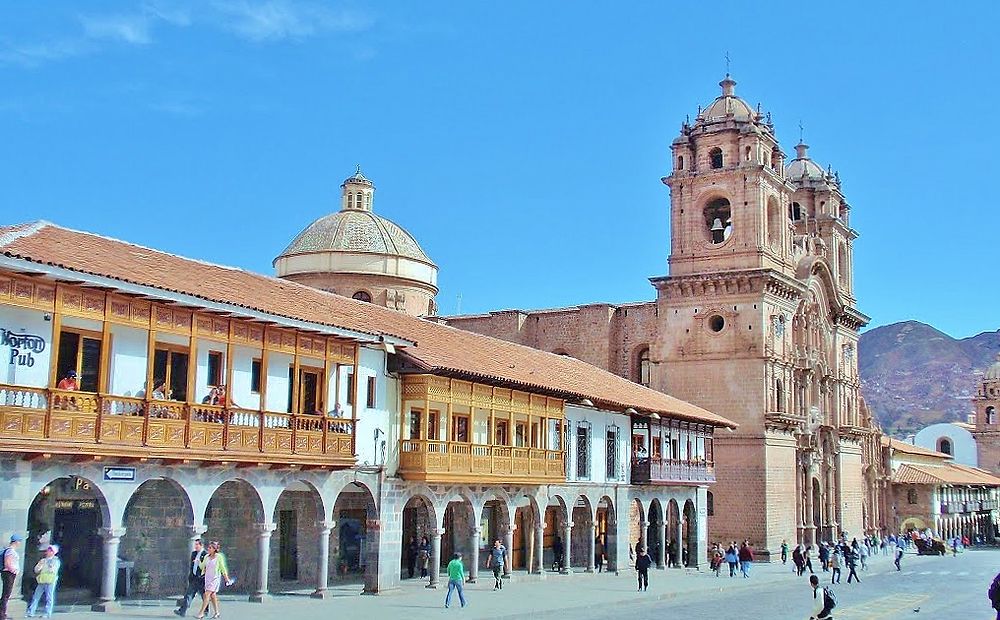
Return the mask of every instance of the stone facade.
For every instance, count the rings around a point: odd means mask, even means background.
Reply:
[[[975,413],[975,428],[972,434],[975,440],[978,466],[995,474],[1000,474],[1000,357],[985,373],[983,377],[978,383],[974,399]]]
[[[709,520],[711,539],[738,540],[749,537],[764,559],[784,540],[810,542],[881,526],[863,511],[867,483],[861,458],[863,442],[877,431],[864,416],[857,364],[858,330],[869,320],[855,308],[852,270],[854,230],[850,228],[850,206],[841,192],[840,178],[810,160],[806,144],[796,146],[796,158],[786,165],[770,119],[734,95],[735,82],[727,76],[721,83],[723,93],[691,123],[685,122],[673,144],[672,170],[662,181],[671,188],[669,275],[651,279],[657,293],[656,301],[616,306],[597,304],[532,312],[511,310],[445,319],[452,326],[575,357],[728,417],[741,425],[733,435],[716,436],[714,514]]]

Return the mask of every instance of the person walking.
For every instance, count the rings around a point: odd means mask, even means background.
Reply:
[[[867,560],[869,553],[868,541],[866,539],[865,542],[858,547],[858,554],[860,561],[861,568],[863,571],[867,570]]]
[[[421,542],[418,549],[418,560],[420,567],[420,577],[423,579],[428,577],[428,570],[431,548],[427,537],[425,536],[421,538]]]
[[[804,559],[801,545],[797,545],[792,553],[792,558],[795,572],[797,576],[801,576],[804,571]]]
[[[818,554],[821,565],[823,572],[829,572],[829,565],[830,555],[829,548],[826,543],[820,543],[819,548]]]
[[[560,537],[556,536],[553,543],[553,571],[560,571],[565,567],[563,555],[564,555],[564,548],[563,543]]]
[[[215,612],[212,616],[213,620],[221,617],[221,611],[217,595],[223,583],[230,586],[233,582],[229,576],[228,568],[225,556],[220,549],[220,543],[212,540],[207,547],[207,553],[201,563],[204,579],[204,588],[205,596],[199,614],[195,617],[202,620],[210,605],[214,607]]]
[[[447,566],[447,571],[449,578],[444,608],[449,608],[453,591],[457,590],[462,609],[467,606],[467,602],[464,596],[463,584],[465,576],[465,570],[461,559],[462,553],[455,553]]]
[[[635,563],[638,577],[638,591],[644,591],[648,589],[648,570],[652,563],[652,560],[644,548],[640,547]]]
[[[750,569],[754,558],[752,550],[748,541],[745,541],[741,547],[738,555],[742,574],[744,578],[750,578]]]
[[[57,557],[58,545],[50,545],[46,548],[45,555],[34,565],[34,571],[36,582],[36,586],[26,614],[29,618],[34,616],[42,596],[46,599],[43,617],[50,618],[53,612],[56,586],[61,565],[61,560]]]
[[[991,602],[991,606],[996,612],[996,620],[1000,620],[1000,572],[994,578],[988,591],[988,597]]]
[[[832,619],[832,611],[836,605],[836,598],[832,590],[828,587],[820,588],[818,575],[812,574],[809,579],[814,601],[813,614],[810,616],[810,620],[825,620]]]
[[[782,565],[785,565],[787,563],[789,546],[784,538],[780,546],[781,558]]]
[[[10,617],[7,611],[8,603],[13,591],[13,587],[20,567],[20,558],[17,551],[18,548],[24,540],[21,534],[15,533],[10,537],[8,546],[3,549],[2,556],[2,569],[0,569],[0,579],[2,579],[2,594],[0,594],[0,620],[6,620]]]
[[[811,560],[811,545],[806,546],[803,554],[803,558],[804,568],[808,569],[811,575],[815,574],[813,568]]]
[[[596,536],[595,545],[595,568],[598,573],[602,573],[605,561],[605,548],[604,535]]]
[[[839,548],[835,547],[831,555],[830,562],[831,570],[832,568],[831,584],[838,583],[840,582],[842,565],[843,563],[841,554]]]
[[[721,548],[721,543],[716,543],[713,548],[712,557],[712,568],[716,577],[720,576],[722,564],[724,563],[724,554]]]
[[[895,546],[895,557],[894,562],[897,571],[900,571],[901,569],[900,563],[904,552],[902,546]]]
[[[734,545],[730,545],[727,549],[725,556],[725,559],[729,567],[729,575],[731,578],[735,577],[738,563],[738,552]]]
[[[187,584],[183,600],[179,608],[173,611],[178,616],[185,616],[195,596],[200,595],[204,603],[205,595],[205,583],[202,564],[206,554],[203,544],[200,538],[194,541],[194,549],[191,553],[187,575]]]
[[[500,540],[496,539],[490,553],[489,559],[495,581],[494,590],[502,590],[503,586],[503,581],[502,577],[507,555],[507,550]]]
[[[860,579],[857,574],[856,571],[858,560],[858,553],[850,546],[845,546],[844,559],[849,571],[847,583],[851,583],[853,577],[860,584]]]
[[[415,536],[411,536],[406,552],[406,557],[408,578],[411,579],[414,577],[418,553],[419,553],[419,546]]]

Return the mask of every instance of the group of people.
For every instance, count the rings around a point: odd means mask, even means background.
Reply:
[[[717,577],[720,576],[722,567],[725,563],[729,568],[729,574],[731,578],[735,577],[738,569],[744,578],[750,578],[750,570],[754,560],[754,552],[749,540],[745,540],[738,546],[736,541],[732,541],[724,551],[721,542],[714,543],[711,552],[710,567]]]
[[[410,539],[406,552],[407,572],[408,578],[414,578],[418,566],[421,579],[428,578],[428,571],[431,558],[431,546],[426,535],[418,542],[415,536]],[[454,553],[447,566],[448,582],[445,604],[445,608],[450,607],[453,594],[457,592],[462,608],[467,604],[464,592],[465,569],[461,553]],[[486,568],[491,569],[494,577],[494,591],[503,590],[504,580],[508,558],[508,551],[499,539],[495,539],[486,559]]]
[[[45,546],[42,557],[34,564],[33,573],[36,585],[26,613],[27,617],[35,617],[40,602],[45,601],[43,617],[50,618],[55,604],[55,592],[62,561],[58,557],[59,545],[49,544]],[[22,535],[15,533],[9,538],[9,544],[2,551],[2,570],[0,574],[2,578],[2,594],[0,594],[0,618],[9,618],[7,611],[9,600],[13,592],[13,587],[20,568],[20,558],[18,550],[24,540]]]

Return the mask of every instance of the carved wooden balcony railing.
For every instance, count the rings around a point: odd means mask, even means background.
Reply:
[[[353,420],[302,414],[297,415],[200,404],[153,400],[52,389],[32,388],[0,384],[0,450],[39,454],[65,454],[136,458],[299,465],[304,466],[341,467],[354,465]]]
[[[430,440],[401,440],[400,445],[400,472],[405,479],[443,482],[492,480],[520,483],[565,481],[564,452],[534,448],[488,445]]]
[[[657,458],[644,458],[633,458],[631,469],[631,480],[633,484],[699,484],[715,482],[714,468],[712,464],[707,462],[682,461]]]

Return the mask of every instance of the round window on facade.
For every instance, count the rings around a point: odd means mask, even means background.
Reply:
[[[712,332],[721,332],[725,326],[725,322],[724,318],[720,315],[714,315],[708,318],[708,325]]]

